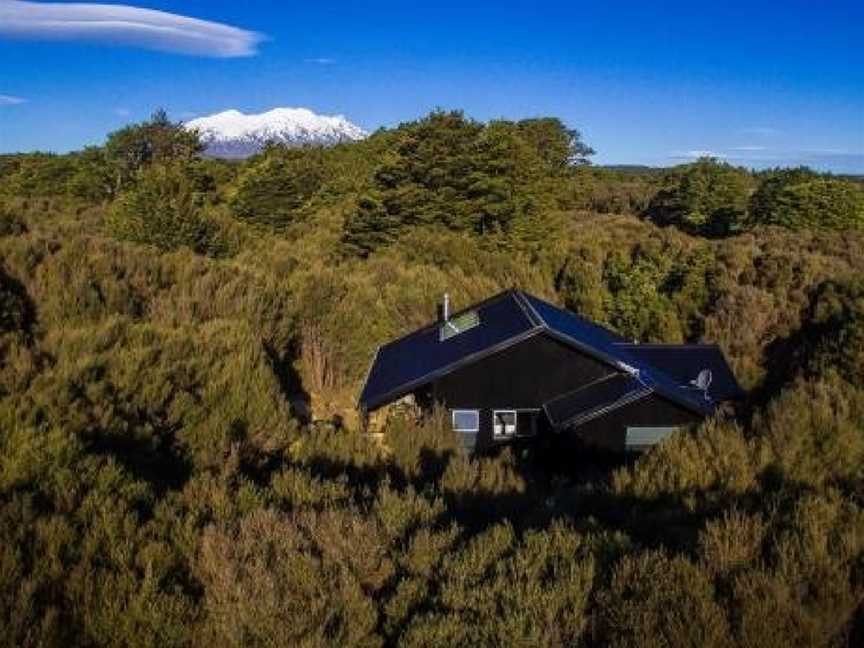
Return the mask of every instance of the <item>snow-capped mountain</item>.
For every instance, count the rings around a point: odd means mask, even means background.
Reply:
[[[343,142],[364,139],[368,133],[342,116],[319,115],[305,108],[277,108],[260,114],[245,114],[236,110],[230,110],[209,116],[194,119],[185,123],[186,128],[198,130],[205,146],[207,155],[223,158],[246,158],[258,152],[270,141],[291,146],[314,145],[331,145]]]

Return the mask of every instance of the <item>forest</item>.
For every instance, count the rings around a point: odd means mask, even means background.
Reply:
[[[801,168],[751,171],[709,157],[667,169],[599,168],[581,135],[554,118],[478,122],[457,111],[437,111],[356,142],[327,148],[270,147],[244,162],[204,157],[200,140],[162,112],[110,134],[102,145],[66,154],[0,155],[0,646],[554,646],[864,646],[864,180]],[[676,435],[640,457],[576,456],[541,447],[467,456],[440,412],[423,417],[408,408],[391,408],[374,437],[363,431],[354,405],[376,346],[429,322],[444,291],[458,308],[516,286],[642,341],[719,343],[748,396],[733,411]]]

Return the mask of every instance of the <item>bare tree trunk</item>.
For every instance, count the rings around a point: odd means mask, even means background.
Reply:
[[[304,322],[301,328],[301,360],[311,386],[316,392],[335,386],[335,376],[330,358],[326,348],[324,339],[319,325],[313,322]]]

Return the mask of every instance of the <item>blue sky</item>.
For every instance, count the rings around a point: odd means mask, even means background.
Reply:
[[[137,9],[100,3],[89,6],[0,0],[0,152],[41,149],[64,151],[103,141],[105,134],[162,106],[179,120],[232,108],[255,113],[279,106],[303,106],[327,114],[340,113],[369,130],[413,119],[436,107],[461,108],[477,119],[555,115],[579,130],[598,153],[594,162],[671,165],[707,151],[746,165],[806,164],[835,172],[864,172],[864,1],[723,2],[480,2],[342,2],[319,3],[132,0]],[[122,18],[84,29],[78,11],[86,11],[88,19]],[[167,15],[144,12],[141,8],[171,13]]]

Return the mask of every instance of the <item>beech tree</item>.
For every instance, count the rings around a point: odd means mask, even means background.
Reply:
[[[704,157],[694,163],[672,171],[665,179],[664,187],[657,193],[646,210],[646,216],[659,225],[673,225],[689,233],[707,236],[724,236],[740,230],[745,225],[749,197],[751,192],[751,178],[746,171],[709,157]]]

